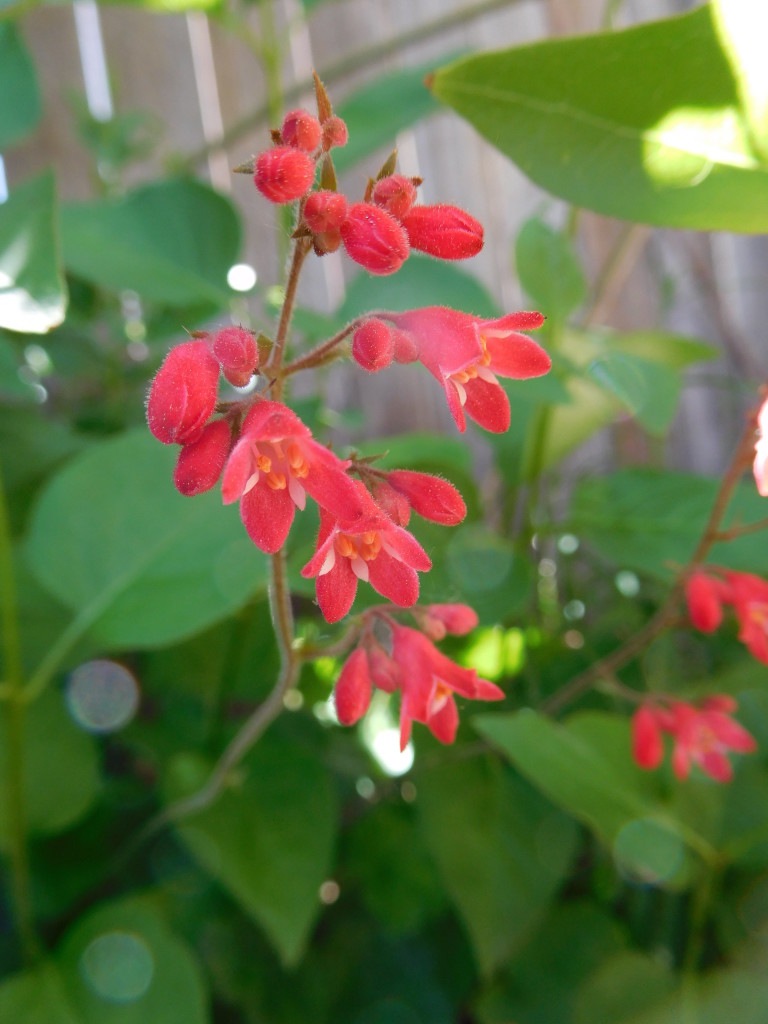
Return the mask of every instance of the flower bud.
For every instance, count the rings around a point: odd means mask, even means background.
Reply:
[[[400,684],[400,669],[397,663],[377,643],[372,643],[368,650],[368,662],[371,679],[377,688],[393,694]]]
[[[416,341],[411,334],[400,328],[392,327],[393,347],[393,356],[395,361],[402,364],[412,363],[418,359],[419,351]]]
[[[411,179],[399,174],[395,174],[383,178],[376,182],[373,189],[372,197],[374,204],[384,209],[397,219],[402,220],[408,212],[416,199],[416,187]]]
[[[435,475],[406,470],[397,470],[386,473],[386,480],[393,488],[406,497],[413,510],[419,515],[431,521],[446,525],[455,525],[464,520],[467,511],[466,506],[458,490],[449,482]]]
[[[251,332],[240,326],[233,326],[217,331],[213,341],[213,352],[221,365],[224,376],[234,387],[242,387],[248,384],[258,364],[258,351],[256,341]]]
[[[322,123],[322,149],[326,152],[335,147],[342,147],[346,145],[348,140],[348,130],[344,120],[335,115],[331,115]]]
[[[314,151],[320,143],[322,135],[322,129],[319,121],[311,114],[305,110],[299,109],[287,113],[283,120],[280,133],[283,143],[288,146],[308,152]]]
[[[372,373],[391,365],[393,354],[393,342],[392,335],[389,325],[381,319],[371,318],[364,321],[356,330],[353,337],[352,352],[353,357],[363,369]]]
[[[396,490],[384,479],[375,479],[371,487],[371,493],[376,503],[386,514],[389,518],[399,526],[405,527],[409,524],[411,509],[408,500]]]
[[[700,571],[692,574],[686,583],[685,594],[690,618],[694,627],[706,633],[714,632],[721,624],[723,616],[721,591],[723,586],[718,580]]]
[[[356,203],[349,208],[347,218],[341,227],[342,240],[349,257],[373,274],[386,275],[397,271],[409,254],[408,238],[398,221],[385,211],[369,203]]]
[[[341,725],[354,725],[367,711],[371,699],[372,687],[366,651],[359,647],[348,658],[342,670],[334,690],[334,698],[337,716]]]
[[[257,188],[268,200],[279,204],[292,202],[305,194],[313,184],[315,175],[315,163],[304,151],[287,146],[279,146],[259,154],[256,161],[254,179]]]
[[[413,609],[414,613],[423,632],[432,640],[440,640],[448,633],[459,636],[469,634],[478,624],[478,615],[470,606],[462,604],[435,604]]]
[[[334,228],[313,236],[313,247],[316,255],[321,256],[337,251],[341,245],[341,234],[340,229]]]
[[[209,490],[215,486],[222,472],[231,447],[231,431],[227,420],[219,419],[210,423],[205,427],[197,440],[182,447],[174,472],[174,483],[178,491],[185,496],[193,496]]]
[[[308,228],[314,233],[324,233],[334,229],[339,229],[347,216],[347,200],[343,194],[327,190],[321,190],[311,193],[307,198],[303,212],[304,220]]]
[[[648,770],[658,767],[662,760],[664,752],[661,731],[653,709],[642,705],[635,713],[632,720],[632,744],[633,758],[639,767]]]
[[[157,439],[166,444],[186,444],[197,440],[215,408],[219,375],[219,365],[205,340],[181,343],[169,352],[153,381],[148,398],[147,417],[150,430]]]
[[[409,211],[403,220],[403,224],[407,232],[411,247],[435,257],[448,260],[458,260],[475,256],[483,247],[483,227],[474,217],[459,208],[449,205],[440,204],[429,206],[416,206]]]

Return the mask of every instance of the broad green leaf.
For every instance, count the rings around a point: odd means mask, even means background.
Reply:
[[[36,400],[36,395],[30,383],[23,379],[19,374],[20,365],[15,347],[8,338],[0,334],[0,398],[8,399],[12,401],[28,403]]]
[[[41,1024],[83,1024],[83,1020],[68,1001],[60,974],[52,962],[46,961],[38,967],[32,970],[12,976],[0,984],[0,1020],[12,1022],[35,1022]]]
[[[685,869],[685,845],[708,858],[714,852],[706,840],[683,822],[674,818],[668,805],[663,801],[659,780],[635,767],[632,759],[628,719],[600,713],[575,714],[566,725],[556,723],[528,709],[513,714],[479,715],[472,720],[475,728],[505,754],[519,770],[559,806],[589,826],[612,850],[619,863],[644,880],[658,882],[672,879]]]
[[[64,262],[68,270],[99,286],[114,290],[133,289],[146,299],[169,305],[190,305],[208,302],[220,307],[227,304],[231,295],[226,280],[228,270],[237,259],[241,238],[240,220],[230,201],[199,182],[181,178],[151,183],[119,198],[63,206],[61,215]]]
[[[217,490],[189,499],[176,493],[171,479],[175,452],[157,442],[145,429],[99,444],[64,467],[50,482],[35,508],[27,548],[27,561],[40,582],[78,617],[76,621],[106,648],[157,646],[187,637],[236,610],[266,582],[266,559],[247,538],[235,509],[223,509]]]
[[[517,272],[522,288],[532,301],[534,307],[544,312],[547,317],[562,321],[583,302],[586,292],[586,283],[581,267],[568,237],[563,233],[555,230],[538,218],[532,218],[524,223],[516,240],[515,259]]]
[[[44,333],[63,322],[67,301],[66,290],[59,264],[55,188],[53,175],[47,172],[14,188],[6,202],[0,206],[0,327],[23,333]]]
[[[620,566],[667,579],[690,558],[703,530],[719,486],[719,480],[675,472],[645,469],[626,469],[607,476],[582,480],[576,487],[568,527],[595,546],[601,555]],[[759,572],[768,570],[768,556],[763,533],[756,532],[713,546],[707,561],[743,571]],[[752,484],[743,484],[737,488],[725,525],[755,523],[765,517],[765,504]]]
[[[698,1024],[724,1024],[724,1022],[737,1021],[741,1024],[768,1024],[768,980],[764,973],[754,973],[738,968],[732,968],[712,972],[706,975],[690,978],[689,983],[679,987],[674,993],[660,1001],[650,1009],[637,1013],[629,1013],[621,1017],[617,1024],[680,1024],[684,1021],[694,1021]]]
[[[617,1022],[659,1002],[674,989],[674,974],[658,960],[634,951],[627,950],[613,955],[599,964],[594,972],[583,981],[575,994],[573,1016],[573,1024],[594,1024],[598,1022]]]
[[[424,838],[450,895],[468,931],[482,972],[488,976],[518,950],[545,914],[574,852],[576,834],[571,824],[537,796],[528,786],[513,777],[493,758],[441,764],[438,770],[418,776],[418,809]]]
[[[727,57],[737,84],[740,98],[745,112],[751,139],[756,150],[765,162],[768,158],[768,72],[763,45],[766,26],[763,10],[752,0],[713,0],[712,9],[714,22],[721,46]]]
[[[427,64],[387,74],[358,89],[334,111],[346,122],[349,132],[349,141],[345,147],[335,150],[333,154],[334,163],[338,171],[343,172],[382,147],[394,150],[398,133],[422,118],[441,109],[424,84],[425,76],[434,69],[434,61]],[[376,165],[366,169],[370,177],[374,177],[379,169]]]
[[[207,809],[177,826],[179,835],[203,867],[219,881],[264,930],[286,965],[295,965],[302,956],[312,926],[320,908],[318,889],[330,871],[336,828],[336,800],[331,780],[314,757],[298,746],[268,738],[259,742],[239,770],[240,777]],[[175,797],[196,791],[206,781],[211,767],[194,755],[179,755],[171,769],[170,790]]]
[[[349,285],[344,302],[336,314],[339,319],[345,322],[372,309],[386,309],[397,311],[434,305],[446,306],[490,318],[499,316],[500,312],[493,299],[476,279],[464,271],[446,262],[439,262],[417,254],[411,256],[396,275],[384,278],[360,273]]]
[[[111,903],[102,904],[82,918],[67,933],[56,954],[56,962],[61,986],[65,994],[64,1004],[72,1009],[72,1016],[78,1024],[204,1024],[208,1021],[207,996],[199,967],[188,949],[171,931],[147,899],[132,897]]]
[[[76,726],[69,715],[60,694],[49,692],[27,708],[23,730],[25,807],[28,827],[33,833],[52,834],[65,830],[86,813],[98,795],[100,784],[97,749],[93,738]],[[9,815],[6,786],[0,792],[0,846],[7,848],[9,837]],[[0,737],[0,777],[5,778],[12,767],[9,763],[5,722]],[[8,704],[4,703],[0,712],[2,719],[8,714]]]
[[[0,109],[0,152],[6,149],[29,133],[36,125],[41,115],[41,100],[34,65],[18,30],[14,24],[3,21],[0,25],[0,96],[4,97]],[[0,213],[0,225],[4,217]]]
[[[610,216],[664,226],[759,233],[768,230],[768,170],[751,148],[737,87],[715,31],[709,4],[687,14],[617,32],[553,40],[467,58],[438,71],[431,82],[434,94],[461,114],[541,187],[570,202]]]
[[[492,623],[507,619],[523,609],[531,595],[532,576],[529,561],[522,557],[511,542],[490,532],[484,527],[466,526],[453,532],[448,539],[445,556],[447,575],[452,587],[457,589],[476,610],[482,621]]]

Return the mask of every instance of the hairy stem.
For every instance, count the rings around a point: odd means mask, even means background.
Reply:
[[[273,389],[274,398],[279,401],[282,396],[283,386],[283,363],[285,348],[291,321],[301,269],[304,261],[311,248],[311,240],[301,238],[296,241],[294,248],[286,284],[285,295],[274,344],[269,362],[265,368],[265,372],[275,378]]]
[[[284,377],[294,374],[302,370],[316,367],[328,361],[328,358],[334,351],[356,328],[361,321],[377,314],[371,313],[352,321],[329,339],[319,344],[303,355],[293,360],[284,367],[283,372]]]
[[[26,708],[23,696],[23,677],[17,595],[9,520],[3,482],[0,475],[0,607],[2,611],[2,643],[5,701],[3,711],[6,754],[5,765],[5,790],[9,832],[12,899],[17,921],[22,952],[26,963],[33,963],[40,955],[40,945],[36,934],[30,892],[30,876],[27,845],[27,819],[25,801],[24,737]]]

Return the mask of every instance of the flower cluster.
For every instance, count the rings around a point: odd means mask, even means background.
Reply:
[[[730,716],[737,710],[736,701],[727,696],[720,695],[706,698],[698,708],[687,702],[671,700],[666,706],[655,703],[643,704],[634,715],[632,725],[634,759],[641,768],[651,770],[660,766],[664,756],[663,733],[673,737],[672,767],[677,779],[687,779],[693,764],[717,782],[729,782],[733,776],[733,769],[728,757],[728,752],[751,753],[757,748],[754,738]]]
[[[346,664],[335,691],[340,721],[351,724],[367,710],[372,686],[401,694],[401,743],[407,743],[413,721],[424,722],[443,743],[453,740],[459,719],[454,694],[470,698],[501,699],[498,687],[446,658],[433,644],[447,633],[464,634],[477,624],[476,614],[464,604],[419,606],[420,574],[431,569],[431,558],[408,529],[412,513],[448,527],[463,521],[467,506],[454,485],[436,476],[406,469],[382,470],[368,459],[342,458],[313,437],[309,428],[282,399],[286,376],[350,353],[370,373],[396,362],[420,362],[440,383],[457,426],[465,431],[467,415],[489,431],[502,432],[510,426],[510,406],[497,377],[528,378],[549,372],[551,362],[544,349],[523,333],[543,325],[540,313],[516,313],[489,320],[440,306],[359,317],[330,340],[286,366],[284,352],[292,298],[287,302],[275,342],[236,325],[210,334],[198,331],[168,354],[151,385],[146,413],[151,431],[162,443],[181,445],[173,482],[188,497],[212,489],[220,478],[224,504],[237,503],[248,536],[263,552],[276,556],[286,544],[297,511],[305,510],[308,495],[318,506],[320,523],[315,552],[301,572],[315,581],[318,608],[330,624],[349,614],[361,581],[391,603],[387,609],[362,613],[354,628],[360,644]],[[393,156],[355,202],[338,191],[331,152],[348,141],[346,125],[333,111],[322,84],[316,79],[317,116],[305,110],[291,110],[272,134],[272,145],[247,165],[261,194],[273,203],[297,203],[293,275],[311,250],[320,256],[343,247],[351,259],[373,274],[392,274],[415,249],[440,259],[455,260],[475,256],[483,246],[483,228],[469,213],[448,204],[419,205],[416,192],[422,181],[397,173]],[[261,386],[219,398],[221,378],[236,389],[250,384],[255,373]],[[409,609],[418,628],[405,627],[394,618],[395,609]],[[285,291],[295,295],[295,277]]]
[[[368,710],[374,686],[388,693],[400,692],[400,745],[403,750],[409,741],[413,721],[424,723],[441,743],[452,743],[459,725],[455,694],[469,699],[498,700],[505,698],[503,691],[490,681],[480,678],[475,670],[462,667],[440,652],[433,642],[448,633],[464,635],[477,626],[477,616],[469,606],[457,604],[436,604],[412,609],[419,629],[403,626],[384,611],[373,609],[364,614],[364,626],[358,645],[346,661],[335,687],[334,693],[337,715],[341,724],[352,725]]]
[[[686,598],[691,622],[698,629],[707,633],[714,632],[722,623],[725,606],[732,607],[739,625],[739,639],[759,661],[768,664],[768,582],[753,574],[738,572],[709,565],[706,569],[699,569],[690,576],[686,585]]]

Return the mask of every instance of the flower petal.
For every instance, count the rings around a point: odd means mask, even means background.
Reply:
[[[509,429],[511,418],[511,412],[508,397],[500,385],[488,382],[480,378],[476,378],[467,382],[465,386],[467,394],[467,400],[464,406],[464,412],[482,427],[490,432],[503,433]]]
[[[275,553],[283,546],[290,530],[294,516],[295,507],[287,489],[273,490],[263,480],[242,497],[240,504],[241,517],[249,536],[256,546],[266,553]]]
[[[416,571],[402,561],[389,555],[383,548],[374,560],[368,563],[371,586],[380,594],[401,607],[409,607],[416,603],[419,593],[419,580]]]
[[[338,558],[333,569],[326,574],[317,578],[316,587],[317,600],[324,617],[330,623],[337,622],[346,616],[352,606],[355,598],[357,586],[357,578],[352,571],[348,558]]]
[[[492,333],[486,336],[487,351],[491,358],[490,367],[493,372],[501,376],[516,379],[527,379],[544,375],[551,369],[551,358],[539,344],[525,335],[516,333],[508,334],[504,337],[494,337]]]

